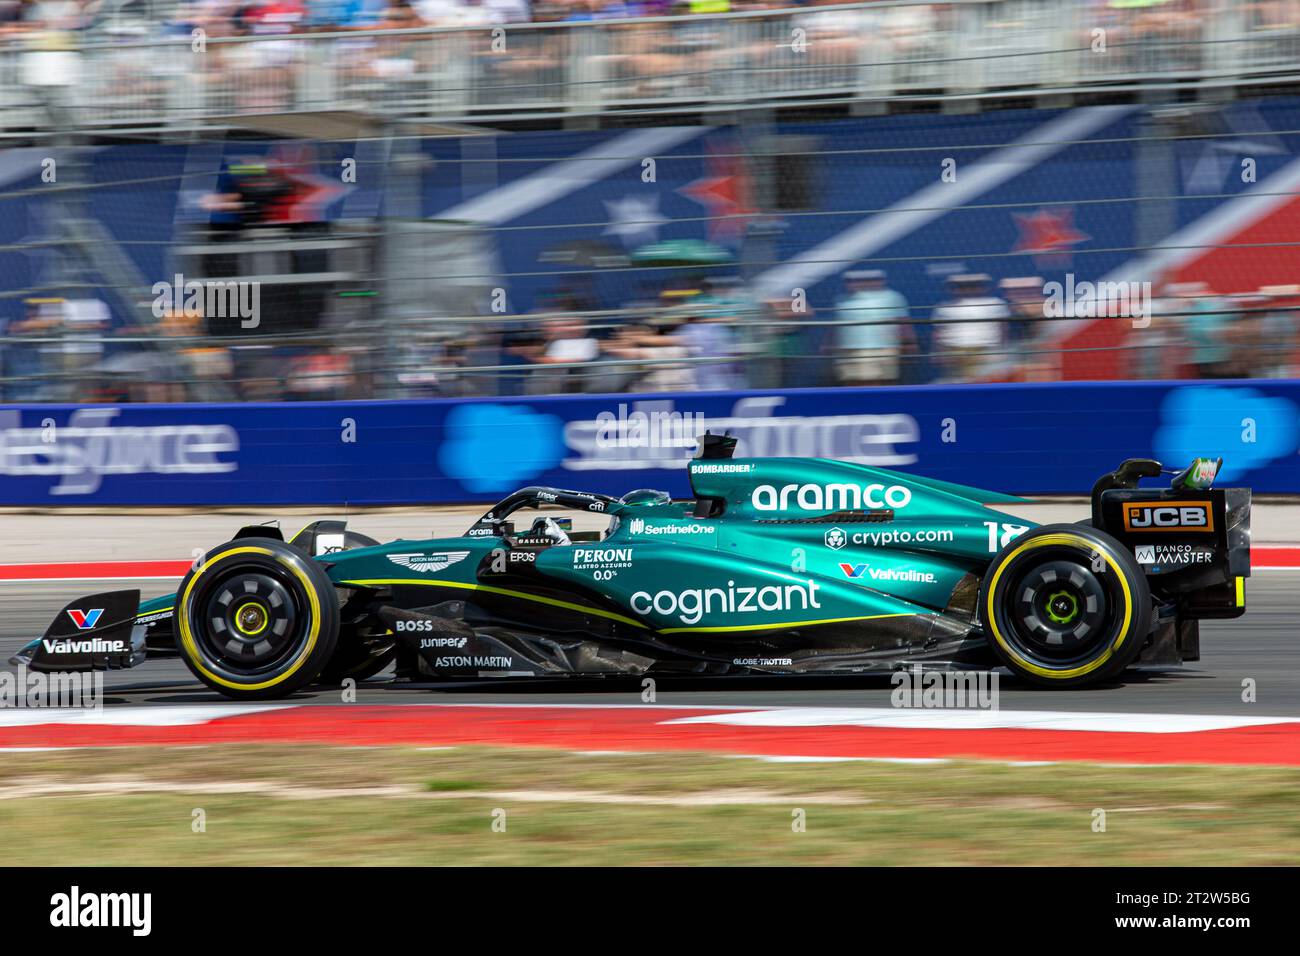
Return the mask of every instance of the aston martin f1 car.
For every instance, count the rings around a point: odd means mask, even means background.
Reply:
[[[459,537],[376,542],[336,521],[315,521],[286,542],[276,526],[247,526],[196,563],[172,595],[141,601],[138,590],[109,591],[76,600],[12,660],[39,671],[134,667],[162,655],[179,655],[199,681],[234,699],[276,698],[311,684],[366,679],[394,666],[394,682],[433,684],[488,679],[612,675],[866,675],[915,665],[953,669],[1003,666],[1027,681],[1063,687],[1110,680],[1134,664],[1172,664],[1199,659],[1199,620],[1240,616],[1249,568],[1250,490],[1212,488],[1221,460],[1197,459],[1164,487],[1140,487],[1141,481],[1171,474],[1154,460],[1131,459],[1095,482],[1090,515],[1076,523],[1037,525],[995,509],[1024,499],[898,472],[824,459],[736,459],[734,438],[708,435],[688,467],[693,497],[683,502],[644,488],[618,498],[547,487],[524,487],[490,508]],[[603,528],[574,530],[575,512]]]

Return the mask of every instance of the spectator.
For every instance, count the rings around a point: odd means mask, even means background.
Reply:
[[[730,361],[717,361],[733,359],[736,351],[734,334],[727,324],[732,318],[724,313],[698,307],[693,309],[677,334],[691,358],[704,360],[693,365],[694,388],[706,391],[716,391],[738,388],[743,386],[737,365]]]
[[[1273,378],[1292,378],[1295,364],[1296,334],[1296,309],[1300,304],[1300,286],[1294,285],[1262,287],[1259,291],[1260,307],[1260,355],[1255,366],[1258,376]]]
[[[64,399],[81,400],[96,393],[104,355],[104,337],[111,325],[111,313],[106,303],[99,299],[65,300],[62,310],[62,372],[66,375],[67,387],[60,390]]]
[[[501,372],[499,378],[499,394],[503,396],[517,396],[532,393],[529,384],[531,369],[538,363],[546,344],[544,335],[536,328],[521,323],[505,330],[502,336],[500,364],[507,369]]]
[[[948,281],[951,299],[935,307],[932,316],[935,326],[934,339],[941,363],[950,378],[960,381],[973,381],[990,370],[1005,339],[1005,323],[1009,316],[1007,304],[1003,299],[990,294],[991,278],[985,274],[952,275]]]
[[[550,319],[545,326],[546,343],[536,360],[539,365],[555,367],[540,371],[534,376],[533,384],[544,389],[538,394],[557,394],[583,391],[583,382],[588,369],[565,369],[561,366],[573,363],[587,363],[595,360],[599,353],[599,343],[589,332],[585,321],[576,317]]]
[[[816,317],[815,309],[805,303],[798,309],[790,297],[773,297],[765,303],[766,313],[775,324],[773,336],[769,340],[769,367],[763,387],[817,387],[829,383],[826,338],[822,330],[810,324]]]
[[[8,394],[10,399],[26,402],[48,401],[56,398],[53,394],[54,383],[45,377],[53,365],[52,359],[57,356],[57,347],[49,342],[43,343],[31,340],[52,337],[60,326],[61,300],[28,299],[24,317],[12,323],[8,329],[8,347],[6,351],[7,376],[11,379]]]
[[[998,284],[1008,304],[1010,318],[1007,328],[1007,337],[1009,345],[1018,351],[1018,369],[1014,377],[1019,381],[1041,381],[1056,380],[1061,377],[1059,354],[1051,350],[1047,341],[1052,331],[1045,321],[1044,279],[1038,276],[1006,278]]]
[[[688,391],[694,389],[694,379],[690,366],[672,362],[689,357],[684,340],[674,334],[667,325],[657,328],[649,324],[627,326],[616,335],[614,340],[607,343],[604,351],[612,358],[645,362],[645,369],[627,382],[627,390],[637,392],[659,392]]]
[[[914,342],[907,301],[901,294],[887,286],[885,274],[880,270],[856,270],[844,274],[849,295],[837,303],[836,354],[840,383],[851,386],[892,384],[898,381],[903,340]]]
[[[1231,358],[1231,344],[1230,337],[1236,315],[1228,303],[1213,293],[1203,283],[1197,285],[1184,300],[1185,317],[1184,322],[1185,337],[1191,349],[1191,362],[1194,376],[1198,378],[1229,378],[1234,374]]]

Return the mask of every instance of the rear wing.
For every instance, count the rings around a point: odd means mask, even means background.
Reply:
[[[1187,617],[1234,617],[1244,612],[1244,579],[1250,575],[1250,526],[1251,492],[1248,488],[1211,488],[1222,459],[1197,459],[1183,471],[1166,471],[1156,460],[1131,459],[1097,481],[1092,494],[1092,525],[1114,537],[1131,552],[1146,574],[1154,595],[1178,602]],[[1169,487],[1139,488],[1140,478],[1174,475]]]

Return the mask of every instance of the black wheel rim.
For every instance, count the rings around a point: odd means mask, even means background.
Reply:
[[[1094,571],[1091,562],[1067,553],[1038,555],[1010,569],[1001,606],[1006,609],[1006,629],[1024,656],[1046,666],[1062,668],[1092,659],[1114,639],[1118,624],[1116,609],[1124,607],[1119,575],[1106,564],[1101,572]]]
[[[193,603],[196,639],[203,654],[215,669],[240,677],[256,677],[274,672],[294,656],[303,636],[306,619],[295,583],[276,565],[244,566],[216,576],[195,595]]]

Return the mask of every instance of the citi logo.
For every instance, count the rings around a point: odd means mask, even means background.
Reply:
[[[861,486],[854,483],[810,484],[785,484],[779,490],[773,485],[759,485],[752,491],[751,502],[757,511],[786,511],[794,509],[819,512],[890,508],[898,510],[906,507],[913,497],[910,489],[901,485],[886,486],[876,483]]]
[[[81,630],[94,628],[102,615],[104,609],[83,610],[77,609],[68,609],[67,612],[76,627]]]

